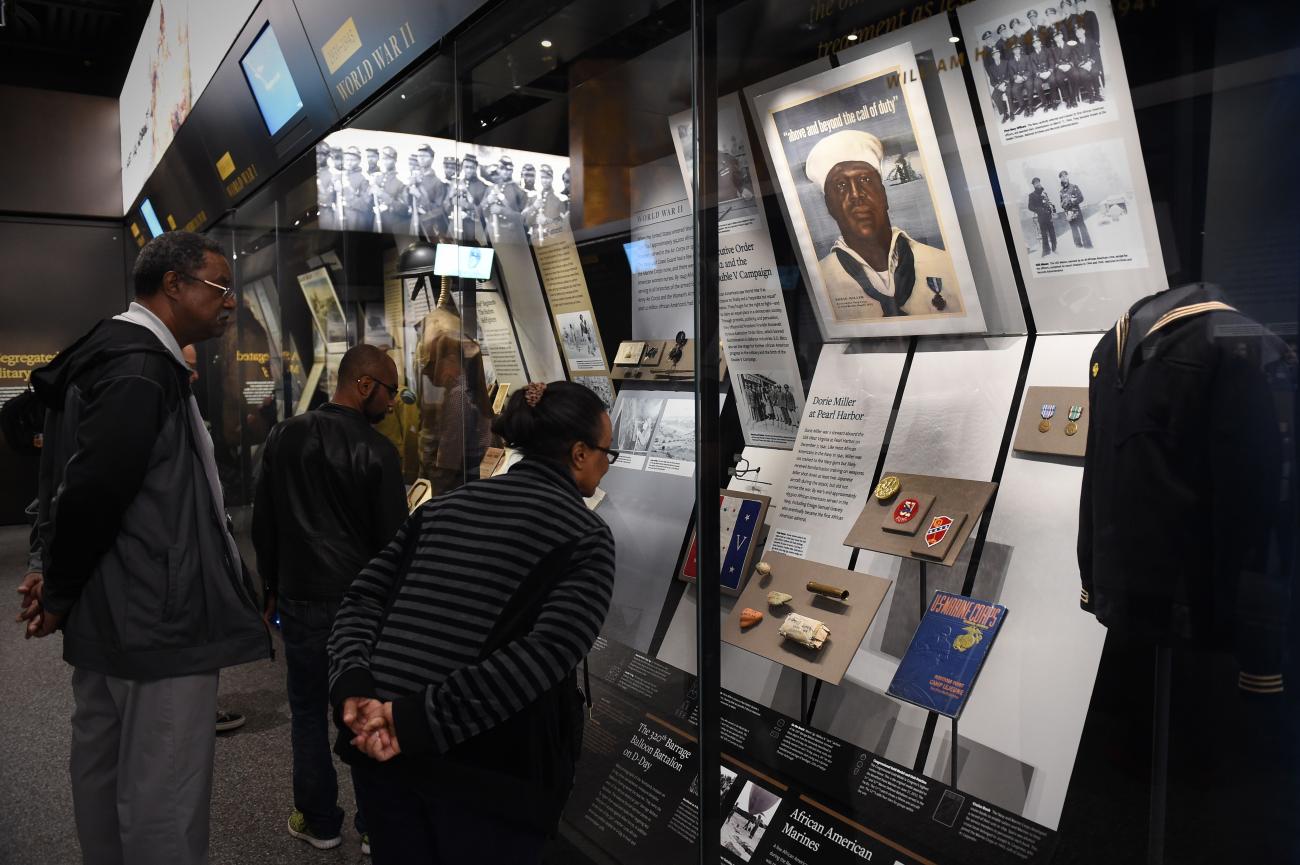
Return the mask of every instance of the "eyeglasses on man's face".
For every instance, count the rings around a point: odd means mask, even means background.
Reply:
[[[234,286],[224,286],[206,279],[178,271],[178,275],[189,280],[202,283],[215,289],[221,292],[221,299],[223,302],[228,298],[234,295]]]
[[[387,383],[370,375],[367,375],[357,379],[358,384],[366,378],[387,389],[392,399],[396,399],[399,393],[400,388],[396,385]]]

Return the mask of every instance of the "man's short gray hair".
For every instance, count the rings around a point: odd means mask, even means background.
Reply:
[[[209,252],[224,256],[224,250],[214,239],[188,231],[171,231],[156,237],[143,247],[134,264],[133,273],[134,292],[137,297],[153,296],[160,288],[164,275],[170,271],[191,275],[203,266],[205,254]]]

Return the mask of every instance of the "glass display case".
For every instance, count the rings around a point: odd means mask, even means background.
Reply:
[[[200,352],[202,394],[230,502],[247,503],[268,428],[329,398],[342,352],[359,342],[382,346],[398,364],[401,397],[383,429],[424,498],[508,469],[513,457],[490,429],[509,394],[533,381],[576,380],[606,401],[620,455],[589,504],[614,530],[617,584],[604,632],[589,659],[595,706],[553,862],[1004,863],[1195,858],[1291,849],[1271,816],[1296,797],[1295,701],[1280,688],[1293,659],[1297,260],[1295,254],[1296,13],[1292,8],[1068,0],[1027,9],[1012,2],[577,2],[534,4],[492,3],[210,230],[236,254],[237,328]],[[1094,554],[1118,537],[1150,539],[1128,552],[1150,575],[1200,549],[1231,587],[1202,600],[1185,568],[1130,603],[1167,606],[1158,626],[1123,613],[1114,563],[1094,574]],[[1262,499],[1240,502],[1234,471],[1216,472],[1235,424],[1264,430],[1270,481]],[[1207,356],[1174,358],[1141,403],[1131,367],[1196,338]],[[1220,363],[1241,363],[1263,399],[1243,403],[1215,390]],[[1248,557],[1218,528],[1270,514]],[[1246,667],[1241,648],[1263,632],[1281,639],[1264,667]],[[1115,456],[1143,435],[1152,456],[1117,478]],[[1221,809],[1233,815],[1232,831],[1185,834]],[[1220,628],[1226,605],[1243,609],[1247,624]]]

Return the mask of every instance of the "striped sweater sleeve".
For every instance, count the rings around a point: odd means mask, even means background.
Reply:
[[[437,685],[393,701],[394,725],[403,753],[442,752],[492,728],[519,711],[569,676],[591,649],[608,613],[614,585],[614,542],[609,528],[602,522],[576,545],[567,575],[557,581],[543,605],[531,631],[475,663],[461,667]]]
[[[337,707],[349,696],[374,696],[375,688],[370,669],[370,656],[388,600],[398,577],[397,571],[409,533],[419,531],[422,508],[408,518],[393,538],[356,577],[345,594],[332,627],[327,646],[329,659],[329,675],[331,702]]]

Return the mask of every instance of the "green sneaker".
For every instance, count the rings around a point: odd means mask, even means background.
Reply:
[[[323,837],[314,833],[308,825],[304,814],[300,811],[295,810],[291,815],[287,824],[288,833],[292,837],[303,841],[318,849],[333,849],[342,843],[341,835],[336,834],[332,837]]]
[[[360,845],[362,853],[367,856],[371,855],[371,848],[368,833],[362,833],[360,836]]]

